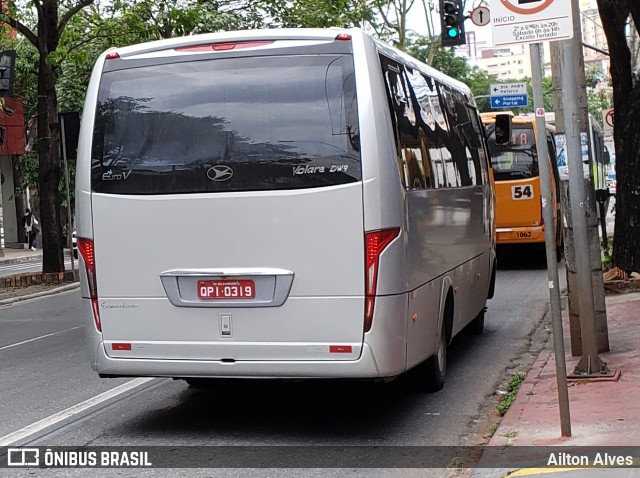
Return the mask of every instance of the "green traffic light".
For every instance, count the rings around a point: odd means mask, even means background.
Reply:
[[[459,33],[457,29],[455,28],[449,28],[447,33],[450,38],[457,38],[459,35]]]

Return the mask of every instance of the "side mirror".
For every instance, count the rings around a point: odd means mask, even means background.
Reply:
[[[511,115],[505,114],[497,114],[495,120],[495,140],[498,145],[506,145],[510,142],[512,127],[512,119]]]

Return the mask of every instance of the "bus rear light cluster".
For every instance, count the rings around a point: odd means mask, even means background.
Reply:
[[[97,290],[94,245],[93,240],[85,238],[79,237],[77,239],[78,249],[84,261],[90,296],[92,307],[94,322],[98,331],[101,332],[101,326],[97,292]]]
[[[377,290],[377,283],[379,272],[379,259],[382,252],[400,233],[400,228],[389,228],[365,233],[365,297],[364,332],[368,332],[371,328],[375,303],[375,297]]]

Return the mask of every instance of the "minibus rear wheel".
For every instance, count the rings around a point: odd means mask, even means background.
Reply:
[[[453,317],[453,310],[448,301],[438,336],[436,340],[436,345],[434,355],[416,367],[410,373],[413,386],[418,390],[426,392],[436,392],[440,390],[444,387],[446,375],[447,351],[448,338],[447,333],[447,324]]]

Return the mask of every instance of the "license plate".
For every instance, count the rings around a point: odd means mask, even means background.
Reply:
[[[253,280],[199,280],[197,283],[197,290],[198,298],[203,300],[222,299],[233,299],[238,300],[251,299],[255,297],[255,285]]]

